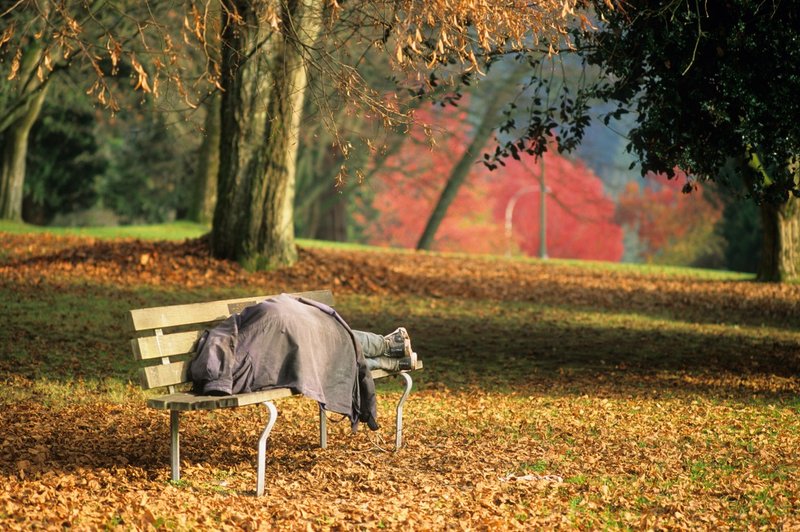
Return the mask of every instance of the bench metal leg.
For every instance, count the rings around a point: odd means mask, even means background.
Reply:
[[[277,418],[277,410],[274,404],[271,401],[263,403],[269,411],[270,416],[267,424],[258,442],[258,460],[257,479],[256,496],[262,496],[264,492],[265,478],[266,446],[267,440]]]
[[[398,403],[396,410],[396,432],[395,451],[399,450],[402,446],[403,442],[402,432],[403,418],[403,406],[411,390],[413,382],[411,376],[407,373],[401,373],[399,374],[405,381],[405,390]]]
[[[180,480],[180,448],[179,433],[180,411],[174,410],[170,410],[170,424],[171,438],[170,455],[171,475],[172,481],[176,481]]]
[[[322,404],[319,404],[320,428],[320,447],[324,449],[327,448],[327,416]]]

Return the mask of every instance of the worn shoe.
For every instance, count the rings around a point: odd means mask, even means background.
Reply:
[[[404,327],[400,327],[388,335],[384,336],[387,347],[386,352],[387,356],[397,358],[406,357],[410,357],[414,354],[411,347],[409,335]]]
[[[401,371],[413,370],[416,368],[417,360],[417,352],[411,352],[411,356],[405,357],[399,359],[398,369]]]
[[[366,358],[366,363],[369,370],[381,369],[390,372],[395,372],[412,370],[416,368],[417,358],[417,354],[412,352],[412,356],[399,358],[395,357],[380,356],[378,357]]]

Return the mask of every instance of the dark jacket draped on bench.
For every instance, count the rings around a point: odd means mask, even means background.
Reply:
[[[215,327],[204,332],[198,342],[196,354],[189,367],[194,392],[206,394],[236,394],[272,388],[286,387],[317,401],[327,410],[348,416],[355,430],[359,421],[366,422],[371,429],[377,429],[375,387],[363,356],[350,328],[334,309],[320,302],[283,294],[246,308],[240,314],[234,314]]]

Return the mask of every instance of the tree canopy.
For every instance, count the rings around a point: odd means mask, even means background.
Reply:
[[[800,211],[793,198],[800,195],[798,167],[800,148],[800,104],[795,96],[800,90],[800,5],[778,0],[768,2],[675,0],[652,2],[634,0],[614,5],[595,1],[595,27],[575,29],[573,42],[586,71],[596,68],[599,74],[574,91],[566,85],[556,86],[545,76],[535,76],[531,84],[533,94],[520,121],[520,113],[510,114],[504,129],[512,134],[485,163],[491,167],[509,157],[519,157],[520,152],[539,153],[547,149],[548,137],[555,137],[560,150],[572,150],[581,140],[590,119],[590,102],[597,101],[616,105],[601,116],[607,124],[632,111],[635,116],[626,148],[635,155],[642,175],[688,176],[683,191],[690,192],[698,181],[708,180],[744,184],[739,193],[760,204],[764,234],[759,279],[777,281],[800,277]],[[533,57],[530,63],[542,70],[544,63]]]
[[[751,195],[759,201],[784,202],[790,193],[800,195],[796,173],[797,155],[800,151],[800,103],[796,96],[800,89],[800,7],[796,3],[777,0],[769,2],[672,0],[653,3],[635,1],[627,3],[624,10],[611,10],[602,5],[597,7],[603,22],[598,33],[587,34],[585,57],[589,63],[599,65],[609,75],[606,82],[597,88],[597,95],[626,106],[633,101],[638,123],[630,134],[630,146],[641,162],[642,170],[673,175],[676,167],[699,179],[718,179],[731,158],[746,158],[751,164],[737,167],[739,173],[756,169],[756,173],[747,176]]]
[[[800,104],[796,97],[800,88],[800,7],[794,2],[775,1],[756,3],[739,0],[701,2],[693,0],[675,0],[658,2],[629,2],[624,9],[609,10],[604,4],[596,7],[603,22],[599,31],[586,35],[580,46],[588,63],[600,66],[607,77],[593,88],[595,96],[618,103],[617,116],[631,107],[636,113],[636,124],[629,136],[629,148],[637,155],[643,174],[649,171],[674,176],[677,170],[690,176],[683,189],[691,192],[694,180],[712,180],[745,184],[745,194],[761,205],[763,236],[758,278],[769,282],[800,278],[800,210],[794,197],[799,196],[798,157],[800,150]]]
[[[43,85],[57,65],[82,64],[88,68],[86,93],[113,111],[119,108],[114,79],[121,74],[131,79],[130,88],[152,97],[167,95],[194,108],[214,90],[221,90],[221,145],[207,147],[220,152],[217,208],[213,217],[212,246],[216,256],[240,260],[259,268],[290,263],[295,259],[292,219],[299,124],[309,77],[321,72],[326,75],[321,98],[334,91],[345,96],[355,112],[366,113],[391,126],[411,120],[397,96],[370,87],[358,73],[359,58],[372,49],[388,54],[397,73],[397,86],[415,86],[423,92],[430,88],[435,72],[456,76],[482,71],[493,55],[525,50],[554,51],[568,40],[568,28],[576,21],[586,25],[587,19],[576,12],[574,0],[545,0],[532,5],[521,0],[503,3],[465,0],[340,3],[335,0],[271,1],[211,0],[164,4],[145,2],[65,2],[21,0],[0,12],[0,51],[10,58],[9,79],[23,85],[37,77]],[[335,146],[346,157],[350,149],[349,139],[334,133]],[[362,53],[340,52],[352,42],[359,43]],[[28,60],[22,51],[35,42],[37,54]],[[0,117],[15,105],[5,102]],[[35,120],[37,108],[28,115]],[[331,113],[320,114],[325,121]]]

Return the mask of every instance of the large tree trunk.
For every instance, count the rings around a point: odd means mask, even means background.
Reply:
[[[212,230],[212,252],[219,258],[235,259],[252,270],[291,264],[296,260],[293,220],[293,210],[297,141],[307,80],[304,57],[316,38],[321,26],[323,0],[291,0],[281,4],[281,32],[272,32],[264,16],[265,2],[249,2],[242,0],[225,0],[224,31],[222,37],[223,84],[220,166],[217,203]],[[236,22],[231,13],[238,13],[244,21]]]
[[[217,198],[217,182],[219,174],[220,160],[221,116],[221,95],[216,89],[207,95],[205,103],[206,116],[204,122],[204,134],[198,153],[198,164],[195,176],[194,187],[188,208],[188,218],[193,221],[205,224],[212,222]],[[206,68],[212,69],[221,63],[219,35],[215,34],[214,28],[218,27],[221,21],[220,4],[211,4],[209,20],[205,25],[205,31],[206,49],[209,56],[210,65]]]
[[[759,281],[772,282],[786,282],[800,279],[800,200],[791,196],[787,202],[779,206],[765,203],[761,205],[761,215],[763,231],[763,244],[761,261],[757,277]]]
[[[31,99],[26,111],[21,117],[0,134],[0,143],[2,147],[0,154],[0,219],[4,219],[22,221],[23,190],[26,168],[26,162],[29,134],[32,126],[40,112],[46,91],[42,89],[35,97]]]

